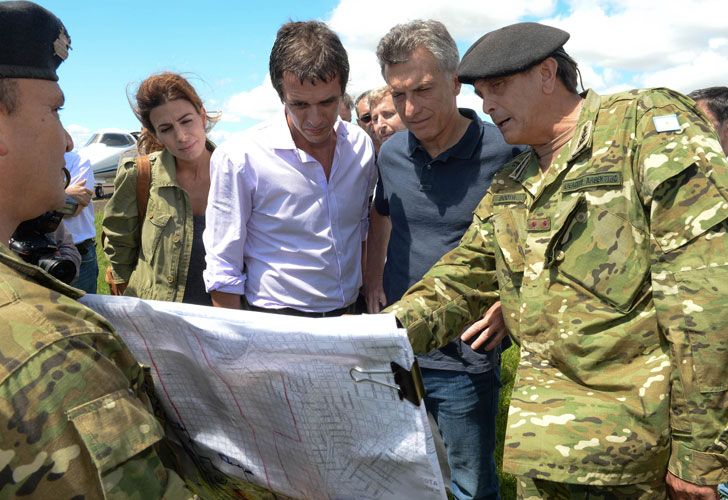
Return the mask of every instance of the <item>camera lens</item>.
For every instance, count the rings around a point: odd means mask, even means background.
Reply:
[[[75,277],[76,269],[75,264],[71,261],[55,256],[47,256],[39,259],[38,266],[56,278],[68,284],[72,282]]]

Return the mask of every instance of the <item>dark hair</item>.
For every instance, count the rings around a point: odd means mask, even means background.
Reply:
[[[568,91],[575,94],[578,94],[577,85],[577,77],[581,78],[576,61],[563,50],[563,48],[560,48],[549,56],[555,59],[557,63],[557,78],[560,79]]]
[[[337,76],[339,77],[342,95],[345,93],[349,75],[349,65],[347,53],[337,35],[322,22],[315,21],[291,22],[285,24],[279,29],[270,55],[269,68],[271,81],[281,100],[283,100],[283,72],[290,72],[302,82],[309,81],[314,84],[316,80],[326,82]]]
[[[722,124],[728,120],[728,87],[722,86],[715,86],[694,90],[687,95],[695,101],[702,101],[718,121],[719,124]]]
[[[8,78],[0,78],[0,112],[9,115],[13,114],[16,109],[17,105],[18,92],[17,87],[17,82],[14,81]]]
[[[198,113],[202,114],[204,110],[203,102],[193,87],[185,78],[178,74],[170,72],[162,72],[148,77],[138,87],[135,98],[136,104],[132,104],[133,112],[142,124],[142,129],[137,148],[141,154],[146,154],[164,149],[163,145],[157,140],[154,128],[150,120],[150,113],[154,108],[171,101],[183,99],[191,103]],[[217,118],[205,113],[207,121],[207,132],[217,120]]]

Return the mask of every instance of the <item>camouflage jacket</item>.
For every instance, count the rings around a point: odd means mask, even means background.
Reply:
[[[511,401],[503,467],[509,472],[561,482],[588,484],[627,484],[651,481],[664,476],[666,466],[676,475],[697,484],[716,484],[728,476],[728,237],[728,165],[714,132],[689,99],[666,89],[627,92],[603,98],[590,91],[586,95],[574,136],[542,175],[533,151],[523,152],[498,173],[458,247],[446,255],[391,309],[406,327],[416,353],[445,344],[479,316],[499,289],[506,325],[521,347],[521,358]]]
[[[21,261],[5,246],[0,244],[0,469],[0,497],[63,498],[186,498],[191,496],[177,474],[166,469],[160,460],[155,445],[164,437],[161,426],[151,413],[143,388],[145,378],[141,367],[104,319],[75,301],[82,293],[61,283],[39,269]]]

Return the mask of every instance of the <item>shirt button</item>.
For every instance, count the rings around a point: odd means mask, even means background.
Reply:
[[[175,281],[173,276],[169,275],[168,275],[166,279],[169,284],[173,284],[174,282]]]
[[[576,220],[580,223],[586,222],[587,216],[586,212],[578,212],[576,215]]]
[[[172,239],[175,244],[179,244],[180,240],[180,238],[179,234],[174,234],[173,238]]]
[[[430,168],[432,168],[430,164],[429,163],[426,167],[426,168],[428,171],[432,169]]]
[[[562,262],[565,258],[565,253],[563,250],[559,250],[556,254],[555,256],[555,260],[558,262]]]

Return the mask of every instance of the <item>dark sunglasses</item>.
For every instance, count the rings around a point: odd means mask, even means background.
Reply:
[[[359,117],[358,116],[358,121],[360,121],[364,123],[368,123],[370,122],[372,118],[370,113],[366,113]]]

